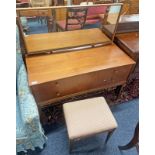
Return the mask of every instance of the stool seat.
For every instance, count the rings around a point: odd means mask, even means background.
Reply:
[[[72,102],[66,103],[63,105],[64,115],[68,132],[69,138],[71,140],[78,139],[84,137],[85,137],[99,133],[112,130],[116,128],[117,128],[117,123],[104,97],[98,97],[94,98],[88,99]]]

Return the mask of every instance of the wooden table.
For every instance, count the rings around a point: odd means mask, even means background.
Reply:
[[[139,57],[139,32],[131,32],[129,33],[117,34],[115,38],[115,40],[116,44],[126,52],[133,60],[138,61]]]
[[[33,34],[25,37],[25,41],[27,49],[27,54],[35,54],[39,52],[51,51],[59,49],[64,49],[77,47],[82,46],[101,44],[110,44],[111,42],[111,41],[100,29],[96,28],[92,29],[88,29],[71,31],[60,32],[41,34]]]
[[[32,57],[26,57],[26,61],[28,76],[29,85],[36,100],[39,106],[42,107],[46,106],[56,101],[63,99],[67,97],[73,96],[93,91],[121,85],[125,84],[130,73],[131,69],[135,63],[132,59],[114,44],[113,45],[109,45],[101,47],[94,48],[81,50],[75,52],[71,52],[56,54],[45,55]]]

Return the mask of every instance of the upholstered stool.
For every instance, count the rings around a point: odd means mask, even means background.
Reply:
[[[103,97],[97,97],[95,98],[87,99],[73,102],[65,103],[63,106],[64,115],[66,123],[68,134],[70,142],[70,145],[72,144],[74,140],[78,140],[89,136],[104,132],[109,132],[105,142],[106,144],[108,140],[113,132],[117,127],[117,123],[106,101]],[[70,152],[72,148],[73,147],[71,145],[70,147]]]

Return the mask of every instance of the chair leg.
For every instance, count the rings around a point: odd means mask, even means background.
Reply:
[[[136,146],[138,144],[134,144],[133,141],[129,142],[127,145],[123,146],[119,146],[117,147],[121,150],[127,150],[131,148]]]
[[[134,133],[134,134],[133,138],[131,140],[127,145],[123,146],[119,146],[117,147],[121,150],[125,150],[129,149],[133,147],[136,147],[138,152],[139,150],[138,146],[140,145],[138,145],[139,139],[139,124],[138,122]]]
[[[136,147],[137,148],[138,142],[137,138],[136,141],[134,137],[133,138],[127,145],[122,146],[118,146],[118,148],[121,150],[127,150],[133,147]],[[138,150],[139,149],[137,149],[137,150]]]
[[[115,130],[113,130],[109,132],[106,138],[105,143],[106,145],[107,143],[114,131]]]

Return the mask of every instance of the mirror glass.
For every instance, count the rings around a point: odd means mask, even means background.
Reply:
[[[87,46],[91,47],[102,46],[109,44],[111,44],[114,38],[122,6],[122,4],[118,3],[99,4],[95,4],[92,2],[81,2],[77,5],[73,5],[65,6],[67,5],[55,6],[49,6],[45,6],[44,0],[38,0],[36,5],[31,1],[27,7],[18,8],[16,9],[17,13],[18,25],[20,25],[20,32],[22,32],[22,36],[24,48],[27,53],[33,54],[41,52],[53,52],[54,50],[70,48],[83,47]],[[68,33],[68,36],[77,37],[74,42],[73,46],[73,39],[70,45],[71,40],[66,41],[62,40],[61,42],[66,42],[61,48],[59,41],[62,39],[58,37],[64,34],[59,32],[67,31],[79,30],[83,29],[94,29],[95,30],[82,31],[80,32],[84,33],[89,32],[89,37],[85,37],[86,35],[83,36],[84,40],[80,39],[81,35],[78,37],[78,31],[75,31],[76,35],[72,36],[74,33]],[[48,33],[53,33],[54,36],[52,41],[48,39],[53,37]],[[45,34],[43,35],[32,35],[34,34]],[[95,40],[92,36],[96,36],[97,36]],[[27,2],[24,2],[24,5],[27,4]],[[51,2],[50,5],[54,5]],[[41,41],[39,44],[39,39]],[[95,29],[94,28],[99,28]]]
[[[28,4],[25,2],[21,4],[27,4],[27,7],[28,5],[27,9],[23,8],[17,8],[17,13],[20,19],[21,24],[23,28],[24,33],[28,35],[33,34],[43,33],[54,32],[67,31],[75,29],[84,29],[97,28],[101,28],[106,34],[109,30],[111,34],[113,37],[121,8],[121,4],[111,4],[113,3],[107,4],[93,4],[93,2],[81,2],[80,5],[71,5],[71,6],[80,8],[79,13],[78,10],[70,10],[71,7],[61,6],[57,6],[53,8],[51,7],[42,7],[41,2],[43,0],[31,0]],[[77,21],[79,23],[79,27],[73,24],[76,24]],[[52,1],[51,3],[48,3],[48,6],[52,5]],[[33,2],[37,1],[38,3],[36,4]],[[79,16],[83,15],[83,19]],[[66,27],[66,23],[70,25]],[[85,13],[84,8],[87,8]],[[74,20],[70,18],[73,16]],[[60,1],[59,3],[65,3]],[[70,14],[74,15],[72,16],[68,15]],[[70,21],[73,22],[71,26],[71,24]],[[75,19],[75,18],[79,18],[80,19]],[[73,28],[68,28],[71,27]]]

